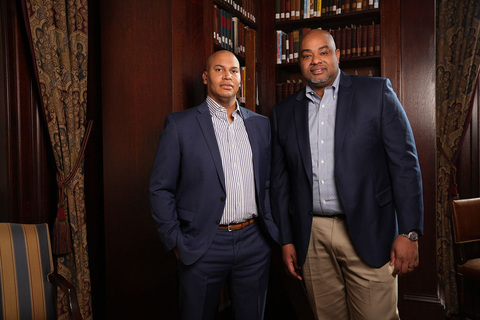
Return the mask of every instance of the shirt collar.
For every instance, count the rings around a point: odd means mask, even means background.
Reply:
[[[335,102],[338,96],[338,90],[340,78],[340,69],[338,69],[338,72],[334,82],[331,86],[326,88],[326,89],[331,88],[333,89],[333,99]],[[308,98],[314,102],[317,100],[321,101],[321,99],[311,87],[307,84],[306,87],[306,94]]]
[[[206,100],[211,116],[215,116],[220,117],[223,115],[226,116],[227,113],[225,108],[217,103],[214,99],[209,96],[207,96]],[[233,113],[233,115],[237,114],[241,115],[238,102],[236,99],[235,104],[236,102],[236,107]]]

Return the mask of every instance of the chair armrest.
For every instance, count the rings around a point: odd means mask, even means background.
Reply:
[[[56,272],[49,274],[48,278],[50,282],[59,288],[67,295],[70,308],[71,314],[73,320],[82,320],[76,292],[76,288],[62,276]]]

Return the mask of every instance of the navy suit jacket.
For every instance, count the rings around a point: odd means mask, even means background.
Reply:
[[[335,165],[334,173],[340,199],[344,209],[354,245],[365,262],[374,267],[380,267],[389,261],[391,246],[398,233],[407,233],[415,230],[421,235],[423,231],[423,204],[421,176],[413,134],[406,115],[388,79],[372,77],[350,76],[340,70],[340,78],[335,125],[334,149]],[[312,166],[309,137],[308,114],[308,100],[305,88],[274,106],[273,123],[271,194],[273,214],[281,233],[282,244],[293,243],[296,248],[299,265],[304,263],[308,248],[313,215]]]
[[[223,212],[226,198],[225,181],[220,154],[208,106],[206,102],[199,106],[167,115],[159,143],[150,179],[150,195],[151,211],[166,252],[177,247],[180,261],[189,266],[199,259],[209,247],[217,231]],[[271,130],[268,118],[241,107],[240,109],[252,149],[256,199],[259,216],[257,220],[263,228],[275,241],[279,242],[279,233],[271,215],[269,197],[271,150]]]

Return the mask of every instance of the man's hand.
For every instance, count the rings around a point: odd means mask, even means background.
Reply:
[[[288,274],[295,278],[302,281],[302,277],[300,276],[300,272],[301,270],[297,262],[297,256],[295,246],[291,243],[282,246],[282,252],[284,264]]]
[[[178,260],[178,249],[175,247],[173,250],[177,260]]]
[[[419,265],[418,246],[418,241],[413,241],[403,236],[399,235],[395,240],[392,246],[390,257],[390,265],[395,267],[391,275],[404,275],[409,273],[413,271]]]

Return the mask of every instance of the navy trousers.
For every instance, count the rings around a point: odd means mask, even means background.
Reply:
[[[195,263],[187,266],[178,260],[178,267],[180,283],[180,307],[182,315],[182,320],[208,320],[213,319],[219,300],[222,287],[226,280],[233,309],[235,320],[262,320],[264,315],[269,273],[269,268],[271,253],[271,246],[257,222],[238,231],[218,230],[212,244],[205,254]]]

